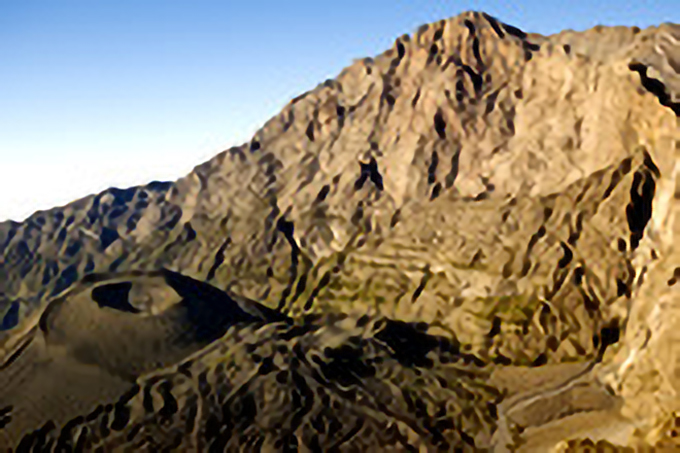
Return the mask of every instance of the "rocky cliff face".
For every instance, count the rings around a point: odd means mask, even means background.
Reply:
[[[38,334],[53,338],[45,312],[90,273],[136,271],[148,276],[165,268],[225,290],[230,296],[253,300],[290,320],[332,313],[428,325],[428,335],[454,342],[512,396],[493,410],[498,420],[466,432],[464,421],[454,423],[456,434],[442,434],[451,447],[478,435],[476,447],[515,444],[534,452],[581,436],[625,444],[662,441],[670,414],[678,408],[675,348],[678,250],[674,243],[677,207],[676,156],[680,149],[680,25],[666,24],[651,28],[599,27],[583,32],[566,31],[549,37],[526,33],[485,14],[472,12],[420,28],[415,34],[397,38],[393,47],[377,57],[358,60],[335,78],[294,99],[260,129],[249,143],[228,149],[178,181],[108,191],[32,216],[23,223],[0,222],[0,297],[6,377],[12,367],[30,373],[31,360],[20,359],[26,339]],[[97,307],[162,319],[175,296],[146,289],[122,306]],[[329,341],[334,347],[350,340],[319,336],[302,343],[310,355]],[[419,419],[403,439],[421,436],[430,448],[437,442],[422,433],[428,424]],[[386,341],[377,330],[365,341],[385,344],[395,355],[405,344]],[[446,376],[447,360],[431,348],[422,353],[438,356],[433,376]],[[392,368],[408,374],[411,366],[384,354]],[[191,348],[167,354],[175,360],[206,345],[196,341]],[[371,408],[387,421],[397,415],[377,403]],[[347,424],[362,411],[352,407],[344,416]],[[398,385],[387,377],[368,387]],[[129,372],[122,380],[142,379],[140,372]],[[263,332],[261,339],[276,343],[278,337]],[[300,434],[300,441],[309,447],[310,436]],[[456,418],[457,407],[443,413]],[[185,317],[171,321],[186,327]],[[523,382],[543,382],[526,389]],[[171,341],[159,332],[157,342]]]

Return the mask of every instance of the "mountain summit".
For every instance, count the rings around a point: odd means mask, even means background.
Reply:
[[[53,448],[224,450],[234,449],[389,450],[484,449],[538,451],[599,443],[646,445],[672,442],[673,412],[680,409],[676,353],[680,253],[674,243],[679,194],[675,165],[680,147],[680,25],[666,24],[642,30],[635,27],[602,27],[547,36],[526,33],[484,13],[468,12],[397,38],[391,48],[376,57],[357,60],[334,78],[293,99],[247,143],[226,150],[177,181],[105,191],[29,217],[24,223],[0,222],[0,428],[0,444]]]

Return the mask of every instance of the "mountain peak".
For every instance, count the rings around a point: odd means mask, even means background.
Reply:
[[[99,366],[108,394],[83,393],[82,400],[121,394],[120,413],[133,414],[123,427],[133,433],[149,403],[140,388],[155,388],[165,405],[142,423],[163,419],[172,408],[195,414],[200,407],[217,410],[201,389],[209,379],[261,387],[238,397],[232,408],[251,408],[274,401],[297,401],[321,417],[324,401],[341,399],[338,423],[358,428],[325,439],[322,449],[347,440],[350,449],[373,448],[376,437],[361,430],[361,413],[370,411],[372,429],[405,446],[486,446],[525,441],[528,451],[543,451],[568,438],[591,437],[615,443],[635,426],[644,428],[649,443],[663,437],[654,427],[664,415],[677,409],[675,359],[667,355],[676,330],[677,251],[675,247],[680,98],[680,25],[668,24],[648,28],[599,26],[582,32],[568,31],[546,36],[524,32],[485,13],[470,11],[396,38],[392,46],[379,55],[358,59],[336,76],[291,100],[244,144],[227,149],[176,181],[105,191],[17,222],[0,223],[0,303],[7,311],[1,324],[6,358],[0,376],[11,390],[37,357],[46,362],[57,355],[35,326],[40,314],[60,297],[67,301],[62,319],[117,320],[121,335],[145,331],[174,357],[186,358],[173,368],[159,365],[156,377]],[[116,285],[116,307],[93,304],[86,290],[77,302],[67,302],[73,287],[82,288],[93,273],[116,281],[134,270],[141,301],[162,297],[176,308],[154,317],[139,310]],[[94,354],[77,345],[104,342],[80,326],[59,345],[66,351],[46,375],[67,366],[82,380]],[[181,356],[175,334],[191,327],[186,319],[215,319],[209,330],[225,336]],[[243,427],[300,421],[291,405],[275,403],[276,414],[243,415]],[[228,316],[190,315],[191,307],[213,307],[205,299],[227,300],[238,323],[221,325]],[[238,366],[220,360],[230,348],[237,351],[244,368],[266,377],[277,366],[286,371],[274,380],[249,381]],[[155,273],[162,269],[183,285],[196,285],[189,302],[166,291]],[[80,414],[77,403],[40,422],[71,426],[64,413]],[[317,444],[309,422],[294,441],[310,448]],[[203,414],[200,422],[234,429],[232,422]],[[401,376],[407,376],[408,391],[391,395]],[[208,445],[204,431],[181,441]],[[396,413],[413,418],[403,434]],[[320,376],[332,369],[343,381],[326,381]],[[667,401],[644,410],[641,401]],[[119,390],[126,383],[136,385],[128,395]],[[370,387],[360,387],[357,376],[367,377]],[[264,433],[261,442],[283,443]],[[153,359],[139,352],[145,367]],[[232,437],[230,446],[248,442]],[[149,322],[163,327],[146,331]],[[442,424],[430,417],[441,412]],[[502,403],[493,396],[511,395]]]

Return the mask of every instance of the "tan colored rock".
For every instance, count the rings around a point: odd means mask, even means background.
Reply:
[[[509,393],[499,412],[499,429],[487,424],[478,445],[489,442],[499,449],[522,445],[534,451],[577,447],[577,437],[609,445],[654,445],[669,437],[668,420],[680,404],[676,354],[679,328],[676,291],[680,288],[677,245],[680,153],[680,25],[666,24],[651,28],[599,27],[583,32],[566,31],[552,36],[527,34],[482,13],[468,12],[396,39],[393,47],[377,57],[359,60],[325,83],[291,101],[246,144],[226,150],[176,182],[109,190],[33,216],[21,223],[0,222],[0,308],[7,307],[0,344],[7,362],[59,297],[79,306],[69,291],[88,273],[135,271],[148,276],[165,267],[226,290],[240,300],[254,300],[301,323],[305,315],[337,313],[428,323],[430,332],[460,343],[465,353],[488,365],[494,386]],[[178,305],[144,277],[132,306],[140,311],[134,319],[162,319]],[[81,325],[110,318],[84,299],[83,308],[64,311]],[[337,337],[309,337],[309,352],[344,337],[342,323]],[[431,449],[415,429],[404,427],[407,440]],[[65,321],[60,329],[68,339],[81,335]],[[189,353],[169,347],[168,357],[178,361]],[[395,364],[384,372],[410,373],[408,366]],[[137,373],[128,373],[127,380],[147,380]],[[19,351],[24,368],[33,360]],[[97,337],[78,336],[97,347]],[[117,366],[107,366],[104,371],[114,377]],[[244,352],[244,367],[253,366]],[[139,361],[152,360],[141,351]]]

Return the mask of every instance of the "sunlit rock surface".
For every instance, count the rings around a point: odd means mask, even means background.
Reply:
[[[674,412],[680,410],[678,369],[680,254],[674,240],[677,206],[676,155],[680,150],[680,25],[664,24],[652,28],[599,27],[583,32],[566,31],[549,37],[527,33],[482,13],[468,12],[397,38],[392,48],[377,57],[358,60],[339,75],[291,101],[246,144],[226,150],[178,181],[101,192],[18,222],[0,222],[0,441],[0,445],[119,449],[231,449],[392,450],[481,449],[537,451],[575,451],[597,444],[627,446],[670,445],[678,434]]]

